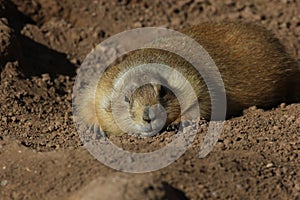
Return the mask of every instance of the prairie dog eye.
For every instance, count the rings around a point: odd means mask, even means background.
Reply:
[[[160,96],[163,97],[167,94],[167,89],[165,87],[161,86],[159,93]]]
[[[163,93],[162,89],[163,91],[163,86],[159,84],[155,84],[154,86],[153,84],[153,88],[156,94],[160,96],[164,95],[163,94],[162,91]]]
[[[124,102],[130,103],[130,98],[129,100],[128,96],[125,96],[124,100],[126,101]]]

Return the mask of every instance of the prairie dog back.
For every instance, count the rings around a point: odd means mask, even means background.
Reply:
[[[240,113],[244,109],[254,105],[261,108],[271,108],[283,102],[287,102],[298,95],[295,87],[299,82],[299,69],[296,62],[287,54],[284,48],[272,33],[261,27],[253,24],[236,22],[222,22],[218,23],[204,23],[185,28],[179,31],[196,40],[209,54],[216,64],[220,73],[225,86],[227,101],[227,118]],[[200,106],[200,116],[209,120],[211,116],[211,97],[205,82],[194,66],[183,58],[173,53],[164,50],[149,48],[133,51],[122,60],[106,69],[102,77],[91,92],[83,91],[80,100],[77,104],[79,114],[83,120],[87,119],[86,123],[99,126],[106,134],[121,135],[125,132],[116,122],[113,115],[111,106],[115,100],[116,87],[116,83],[120,82],[125,72],[147,63],[156,63],[166,65],[182,74],[193,88],[197,97],[197,102]],[[172,124],[176,124],[182,121],[181,110],[178,100],[173,90],[179,89],[173,86],[175,81],[163,78],[165,84],[173,87],[168,87],[154,83],[149,83],[136,88],[132,95],[126,96],[118,101],[123,101],[122,105],[127,111],[117,109],[118,117],[124,121],[124,126],[136,133],[140,133],[144,136],[151,136],[157,133],[157,129],[163,129]],[[130,86],[135,83],[129,79],[121,83],[125,86]],[[161,112],[166,118],[162,125]],[[179,82],[178,87],[185,84]],[[89,113],[96,113],[90,116]],[[151,68],[155,72],[156,68]],[[186,98],[190,98],[187,93]]]

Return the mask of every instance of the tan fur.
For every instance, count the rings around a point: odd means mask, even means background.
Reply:
[[[283,102],[287,102],[292,93],[291,88],[291,83],[295,84],[295,74],[299,74],[299,70],[296,65],[296,62],[289,57],[280,43],[270,32],[259,26],[247,23],[231,22],[223,22],[221,23],[204,23],[186,28],[180,31],[187,34],[201,44],[214,60],[221,74],[225,86],[227,99],[227,117],[235,115],[248,107],[255,105],[262,108],[269,108]],[[120,135],[124,133],[115,122],[110,109],[110,103],[112,92],[112,87],[116,80],[123,72],[141,64],[154,62],[158,63],[165,64],[179,71],[192,85],[197,95],[198,101],[201,105],[200,110],[200,116],[210,120],[211,112],[211,101],[206,84],[195,68],[187,61],[175,54],[162,50],[149,48],[134,51],[125,57],[121,62],[111,66],[107,69],[98,84],[95,98],[90,92],[86,91],[80,100],[79,109],[79,113],[85,118],[87,123],[95,123],[101,126],[102,130],[107,134]],[[172,123],[176,123],[181,121],[179,102],[171,91],[165,91],[162,97],[160,92],[161,87],[150,84],[141,87],[134,92],[130,98],[129,112],[132,120],[143,126],[147,124],[143,117],[150,107],[160,103],[165,108],[167,115],[167,121],[163,128]],[[88,115],[93,111],[87,111],[90,109],[96,109],[96,115]],[[130,82],[126,82],[125,84],[133,84]],[[129,122],[127,126],[132,126]],[[189,98],[188,93],[185,97]]]

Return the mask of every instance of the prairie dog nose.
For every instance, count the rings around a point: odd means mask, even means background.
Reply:
[[[157,104],[150,106],[146,106],[143,113],[143,120],[148,123],[151,123],[158,120],[161,121],[165,121],[166,116],[166,112],[163,106],[159,104]]]
[[[151,123],[152,119],[150,116],[150,106],[146,106],[144,110],[143,116],[143,120],[148,123]]]

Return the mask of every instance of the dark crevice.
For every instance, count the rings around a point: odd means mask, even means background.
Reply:
[[[188,199],[183,191],[180,190],[175,188],[166,182],[163,182],[163,186],[166,193],[166,197],[164,197],[165,199],[172,200],[188,200]]]
[[[62,75],[75,76],[75,66],[67,59],[67,55],[65,53],[61,53],[52,49],[51,49],[46,46],[36,42],[29,38],[25,36],[21,35],[20,37],[20,41],[22,48],[23,52],[23,56],[22,71],[26,76],[38,76],[45,73],[49,73],[52,77],[60,74]]]
[[[19,48],[15,49],[15,53],[21,56],[17,59],[20,66],[19,70],[27,77],[38,76],[45,73],[49,73],[51,77],[55,77],[60,74],[62,75],[75,76],[75,66],[67,59],[67,55],[54,50],[42,44],[38,43],[31,39],[25,36],[20,33],[23,28],[26,24],[36,24],[33,20],[19,11],[16,5],[9,0],[0,0],[1,7],[0,10],[0,17],[6,18],[10,27],[14,29],[15,33],[16,40],[18,40]],[[0,64],[0,73],[5,63]],[[6,60],[6,62],[11,61],[15,61],[13,60]]]
[[[15,4],[14,4],[9,0],[4,0],[2,1],[0,0],[0,4],[4,7],[1,9],[0,7],[0,18],[4,18],[3,17],[7,19],[10,26],[11,27],[15,30],[16,33],[20,33],[20,32],[26,24],[36,24],[32,19],[20,12]]]

